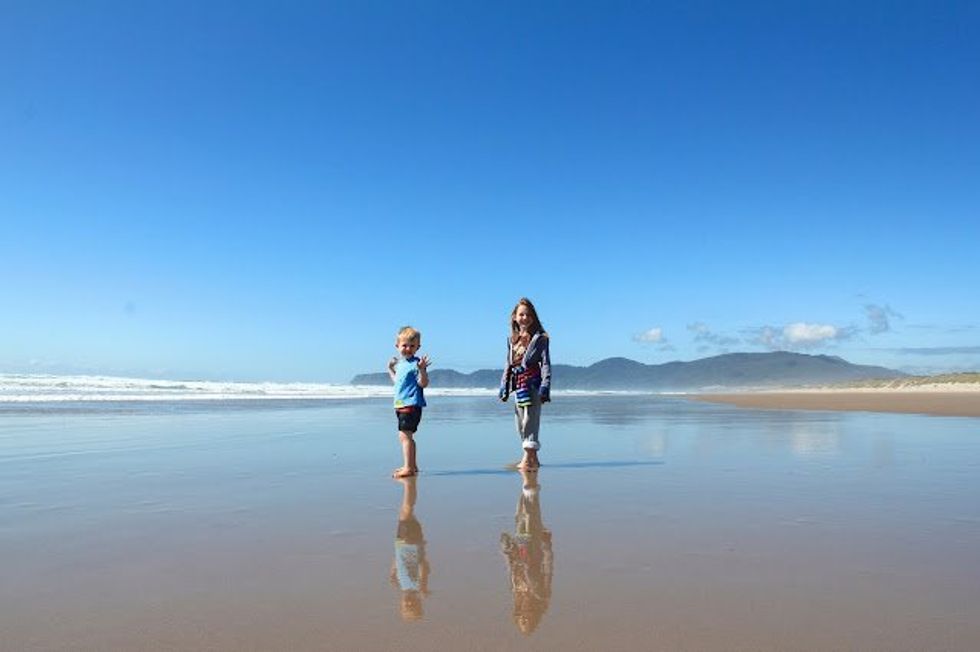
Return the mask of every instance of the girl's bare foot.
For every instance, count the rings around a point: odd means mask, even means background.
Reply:
[[[405,478],[415,476],[417,473],[417,469],[408,468],[404,467],[399,467],[392,472],[392,477],[397,479],[398,478]]]

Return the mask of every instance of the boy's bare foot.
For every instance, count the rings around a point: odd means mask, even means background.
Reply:
[[[405,478],[412,477],[416,475],[418,471],[415,469],[403,467],[400,467],[395,469],[392,473],[392,477],[397,479],[400,478]]]

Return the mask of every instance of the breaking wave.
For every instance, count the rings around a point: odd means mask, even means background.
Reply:
[[[0,374],[0,403],[68,402],[175,401],[284,400],[328,400],[391,397],[391,387],[312,383],[236,382],[145,379],[104,376],[80,376]],[[450,389],[428,388],[426,394],[434,396],[477,396],[495,394],[493,390],[477,388],[467,389]]]

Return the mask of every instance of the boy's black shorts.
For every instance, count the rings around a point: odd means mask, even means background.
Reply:
[[[422,408],[418,406],[403,408],[398,408],[395,410],[398,422],[398,429],[402,432],[416,432],[420,422],[422,414]]]

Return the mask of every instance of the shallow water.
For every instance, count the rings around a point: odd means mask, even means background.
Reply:
[[[487,398],[437,398],[427,410],[418,437],[421,475],[413,486],[387,477],[400,460],[390,405],[384,399],[320,402],[85,404],[0,407],[0,630],[5,650],[207,649],[212,650],[383,650],[405,645],[451,649],[655,649],[659,650],[980,649],[980,419],[858,413],[751,411],[660,396],[557,398],[544,409],[542,468],[536,480],[505,469],[520,454],[508,407]],[[402,590],[419,583],[418,554],[428,569],[425,591]]]

